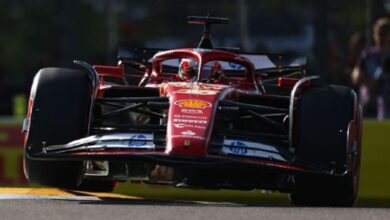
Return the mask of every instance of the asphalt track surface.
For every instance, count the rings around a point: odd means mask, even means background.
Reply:
[[[0,220],[30,220],[34,219],[45,220],[63,219],[78,220],[91,219],[95,220],[106,219],[141,219],[145,220],[154,219],[180,220],[203,219],[248,219],[252,220],[257,219],[308,219],[312,220],[331,219],[368,219],[372,220],[381,219],[390,219],[390,209],[384,208],[299,208],[284,206],[277,206],[269,204],[259,205],[253,206],[233,203],[213,202],[148,200],[142,198],[126,195],[107,193],[89,193],[73,191],[65,191],[54,189],[12,188],[0,188]]]

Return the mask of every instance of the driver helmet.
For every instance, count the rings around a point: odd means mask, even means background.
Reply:
[[[202,77],[207,80],[205,81],[209,83],[211,82],[215,82],[219,81],[223,74],[222,66],[220,62],[218,61],[210,61],[212,62],[208,62],[205,66],[209,71],[203,73]]]
[[[213,79],[219,80],[222,75],[222,67],[220,63],[221,62],[215,61],[211,69],[211,75]]]
[[[194,60],[186,58],[183,58],[180,63],[179,69],[178,72],[180,78],[184,80],[194,80],[197,75],[198,70],[198,66],[196,62]]]

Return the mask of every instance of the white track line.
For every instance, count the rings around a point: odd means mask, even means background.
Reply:
[[[0,194],[0,200],[20,199],[41,199],[60,200],[71,200],[76,201],[74,200],[81,201],[101,201],[101,199],[97,197],[91,196],[66,196],[46,195],[38,195],[20,194]]]

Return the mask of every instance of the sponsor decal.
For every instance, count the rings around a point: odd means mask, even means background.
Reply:
[[[193,115],[186,115],[174,114],[174,116],[172,117],[177,118],[181,118],[196,119],[202,119],[207,120],[207,117],[203,116]]]
[[[191,115],[182,115],[182,118],[195,119],[200,119],[207,120],[207,117],[203,116]]]
[[[178,93],[190,94],[203,95],[214,95],[218,93],[217,91],[211,90],[207,90],[191,89],[181,89],[175,92]]]
[[[224,141],[224,145],[220,151],[226,154],[241,155],[257,157],[262,158],[273,159],[282,161],[286,161],[286,159],[280,155],[278,151],[272,146],[254,142],[251,142],[239,140],[235,140],[225,139]]]
[[[201,140],[205,140],[205,138],[200,136],[194,135],[196,136],[181,135],[171,135],[172,138],[188,138]]]
[[[223,85],[199,85],[199,87],[205,90],[216,90],[218,91],[228,87],[229,86]]]
[[[208,102],[200,100],[179,100],[173,103],[176,105],[178,105],[183,108],[203,108],[210,107],[212,106],[210,102]]]
[[[203,110],[201,109],[194,109],[182,108],[181,111],[182,113],[191,114],[204,114]]]
[[[174,124],[173,123],[174,127],[179,128],[183,128],[187,126],[184,124]]]
[[[191,143],[191,141],[189,140],[184,140],[184,143],[183,144],[185,149],[188,149],[190,147]]]
[[[207,128],[204,126],[199,125],[185,124],[179,124],[173,123],[173,126],[176,128],[182,129],[183,128],[194,128],[201,129],[203,130]]]
[[[197,85],[191,84],[184,82],[171,82],[170,85],[171,85],[178,89],[178,91],[183,90],[196,90],[194,89],[201,90],[208,90],[219,91],[230,86],[225,85],[219,85],[205,84],[201,84]]]
[[[246,146],[250,146],[250,148],[258,149],[260,150],[264,150],[272,152],[279,153],[279,151],[274,147],[270,145],[260,143],[244,141],[240,140],[237,140],[225,139],[223,144],[226,146],[236,145],[238,143],[236,142],[241,142],[242,144]]]
[[[194,87],[194,85],[184,82],[171,82],[170,85],[171,85],[175,88],[180,89],[189,89],[193,87]]]
[[[229,147],[229,149],[232,153],[240,155],[245,155],[249,152],[248,151],[247,147],[245,143],[241,141],[235,141],[231,142],[231,143]]]
[[[231,68],[235,70],[239,70],[243,68],[241,65],[237,64],[238,63],[229,62],[228,64]]]
[[[206,120],[198,120],[184,119],[180,119],[176,118],[172,121],[175,122],[182,123],[186,123],[201,124],[207,124],[208,121]]]
[[[197,134],[196,133],[190,130],[185,131],[181,132],[182,136],[183,135],[193,136]]]
[[[133,135],[130,139],[129,144],[128,142],[128,146],[133,147],[142,146],[146,145],[147,141],[146,136],[142,134],[137,134]]]

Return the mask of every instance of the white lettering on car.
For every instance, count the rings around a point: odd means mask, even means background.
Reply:
[[[182,113],[193,114],[202,114],[204,113],[202,109],[196,109],[182,108],[181,111]]]
[[[172,121],[175,122],[182,123],[186,123],[201,124],[207,124],[207,121],[205,120],[198,120],[184,119],[180,119],[176,118]]]

